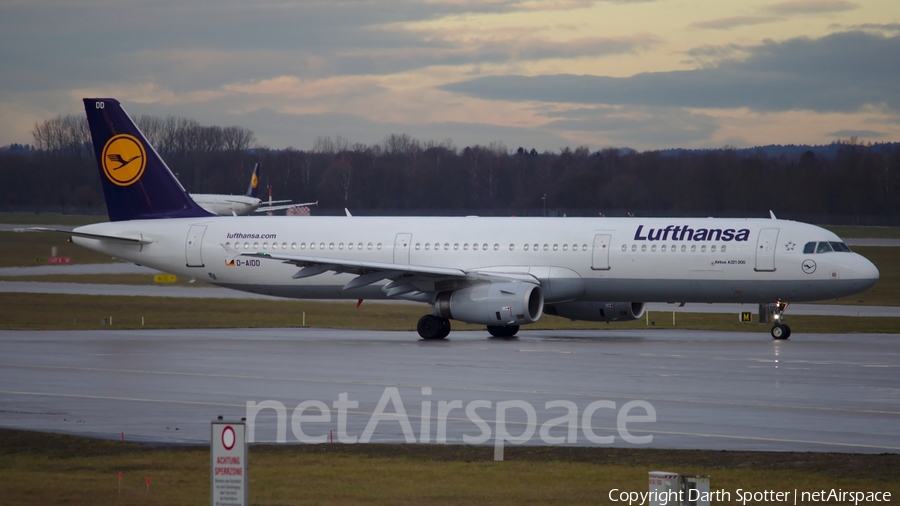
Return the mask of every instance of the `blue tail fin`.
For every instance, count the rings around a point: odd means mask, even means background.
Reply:
[[[250,183],[247,191],[246,196],[256,198],[258,197],[259,170],[259,163],[256,163],[254,169]]]
[[[110,221],[122,221],[138,219],[148,219],[213,216],[195,203],[117,101],[109,98],[83,98]]]

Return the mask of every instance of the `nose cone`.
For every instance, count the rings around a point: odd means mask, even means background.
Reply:
[[[853,279],[858,280],[860,292],[868,289],[875,285],[879,278],[879,271],[875,265],[866,258],[860,255],[857,255],[857,259],[853,263],[851,269]]]

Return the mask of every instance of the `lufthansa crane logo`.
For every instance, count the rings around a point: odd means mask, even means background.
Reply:
[[[118,134],[108,140],[102,152],[101,164],[106,177],[113,183],[119,186],[130,186],[140,179],[146,167],[146,152],[141,142],[133,136],[126,134]]]
[[[254,173],[252,176],[251,183],[251,187],[255,189],[256,188],[258,187],[258,176]]]
[[[810,259],[808,259],[803,261],[801,265],[803,271],[807,274],[813,274],[816,270],[816,266],[817,268],[816,262]]]

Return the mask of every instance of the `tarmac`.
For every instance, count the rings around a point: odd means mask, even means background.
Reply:
[[[522,435],[522,443],[691,449],[877,453],[900,452],[900,338],[896,335],[795,333],[789,341],[774,341],[759,333],[665,330],[610,330],[587,331],[520,331],[520,339],[490,339],[486,332],[454,332],[446,342],[425,342],[412,332],[291,329],[40,331],[0,331],[0,426],[148,442],[208,444],[210,421],[220,414],[228,419],[250,418],[255,442],[299,443],[302,437],[319,437],[336,444],[360,441],[495,444]],[[252,406],[271,406],[256,413]]]

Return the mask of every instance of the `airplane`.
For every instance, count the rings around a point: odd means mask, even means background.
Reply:
[[[110,220],[65,231],[81,246],[145,266],[229,288],[281,297],[319,299],[394,299],[427,303],[432,309],[418,320],[417,332],[424,339],[443,339],[450,334],[452,320],[484,325],[493,337],[513,337],[521,326],[537,322],[545,313],[576,320],[603,322],[641,319],[647,302],[752,303],[774,307],[773,339],[787,339],[792,332],[783,317],[788,303],[832,299],[862,292],[877,283],[879,271],[869,260],[849,249],[836,234],[817,226],[774,218],[762,219],[668,218],[327,217],[254,219],[247,217],[222,218],[208,212],[192,199],[120,105],[112,98],[85,98],[85,105]],[[140,159],[115,171],[109,155]]]
[[[277,206],[272,204],[280,204],[291,202],[290,200],[262,201],[258,196],[259,170],[259,162],[254,168],[249,186],[245,195],[200,194],[194,193],[189,194],[192,199],[203,208],[212,213],[223,216],[243,216],[254,212],[258,213],[289,209],[296,206],[306,206],[317,205],[317,202],[298,204],[281,205]],[[118,160],[111,157],[110,160]]]

